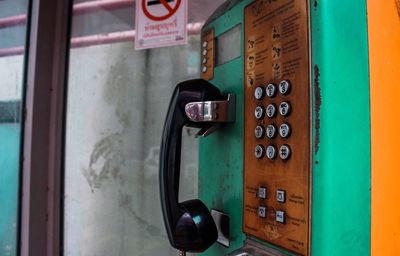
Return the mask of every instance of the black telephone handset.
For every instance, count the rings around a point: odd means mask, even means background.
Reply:
[[[169,240],[172,246],[177,249],[186,252],[202,252],[211,246],[217,239],[218,234],[216,225],[208,209],[203,202],[198,199],[191,200],[183,202],[179,202],[178,198],[179,190],[180,168],[181,153],[182,131],[184,126],[200,128],[205,132],[217,124],[211,121],[203,122],[196,122],[187,115],[188,106],[192,103],[210,102],[212,101],[216,102],[224,100],[224,98],[218,89],[207,81],[201,79],[197,79],[183,82],[177,85],[173,93],[165,121],[163,131],[160,155],[160,185],[161,201],[164,221]],[[196,116],[201,115],[205,107],[192,106],[192,115],[196,120]]]

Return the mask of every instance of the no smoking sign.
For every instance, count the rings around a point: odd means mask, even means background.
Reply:
[[[136,32],[135,49],[144,49],[160,47],[183,44],[186,44],[187,40],[187,31],[186,27],[187,23],[187,0],[136,0]]]

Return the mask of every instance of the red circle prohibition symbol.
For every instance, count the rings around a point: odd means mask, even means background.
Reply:
[[[146,0],[142,0],[142,8],[145,15],[150,19],[156,21],[161,21],[167,19],[173,15],[174,14],[175,14],[179,7],[181,3],[181,0],[177,0],[177,2],[174,8],[171,7],[166,0],[160,0],[161,4],[167,9],[168,13],[164,15],[160,16],[156,16],[150,13],[146,4]]]

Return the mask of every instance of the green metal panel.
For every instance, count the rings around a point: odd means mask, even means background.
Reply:
[[[245,238],[242,232],[242,209],[243,201],[242,197],[243,177],[243,100],[243,48],[241,57],[215,68],[215,74],[214,78],[211,82],[218,87],[225,93],[235,93],[237,102],[236,124],[231,125],[227,125],[206,138],[200,140],[199,195],[201,199],[210,208],[221,210],[230,215],[232,242],[229,250],[218,244],[213,245],[210,249],[206,251],[203,255],[223,255],[227,252],[241,247]],[[238,24],[243,24],[243,8],[251,1],[242,1],[216,20],[207,25],[214,28],[216,37]]]
[[[366,6],[363,0],[346,1],[342,0],[333,1],[311,1],[311,33],[312,77],[310,86],[313,94],[313,119],[312,123],[313,131],[312,223],[311,254],[324,256],[329,255],[370,255],[370,123],[369,100],[369,81]],[[222,255],[241,246],[245,237],[242,231],[243,139],[243,52],[242,57],[216,68],[214,78],[211,82],[216,85],[224,92],[234,92],[237,96],[237,120],[235,124],[226,126],[200,142],[199,196],[209,207],[225,211],[231,216],[232,246],[228,249],[216,244],[202,255]],[[206,27],[214,27],[217,36],[238,24],[243,24],[244,8],[251,0],[243,1],[237,0],[225,13],[209,23]]]
[[[19,156],[20,134],[20,124],[8,124],[0,123],[0,204],[1,208],[0,215],[0,255],[11,256],[16,255],[17,249],[16,247],[18,219],[18,214],[17,210],[18,204],[19,166]]]
[[[312,213],[312,255],[317,256],[338,255],[370,255],[370,125],[368,51],[366,5],[365,0],[357,0],[347,1],[343,0],[321,1],[314,0],[311,5],[312,50],[313,92],[314,98],[313,125],[314,129],[313,140],[313,180]]]

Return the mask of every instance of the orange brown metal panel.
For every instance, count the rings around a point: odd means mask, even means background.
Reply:
[[[309,255],[310,197],[310,118],[309,67],[308,14],[308,8],[307,1],[256,1],[245,9],[245,116],[244,169],[244,221],[243,228],[245,233],[277,246],[302,255]],[[255,136],[255,130],[256,126],[266,127],[271,124],[275,125],[276,131],[275,137],[271,139],[264,135],[259,140]],[[262,87],[264,92],[270,83],[275,84],[276,94],[270,98],[267,94],[260,101],[255,98],[256,87]],[[274,104],[277,113],[271,118],[266,115],[258,120],[255,116],[255,109],[259,106],[268,112],[267,105]],[[284,80],[290,81],[291,90],[286,94],[279,92],[280,83]],[[290,124],[291,132],[287,138],[279,134],[281,124]],[[291,153],[288,159],[283,161],[280,155],[282,145],[288,145]],[[285,116],[280,113],[279,106],[286,101],[291,107],[289,115]],[[267,146],[274,146],[277,154],[272,160],[268,158]],[[264,155],[260,160],[255,157],[257,144],[264,148]],[[278,191],[286,193],[284,202],[278,202]],[[285,214],[284,224],[278,221],[281,213]],[[263,191],[266,187],[266,199],[262,198]]]

